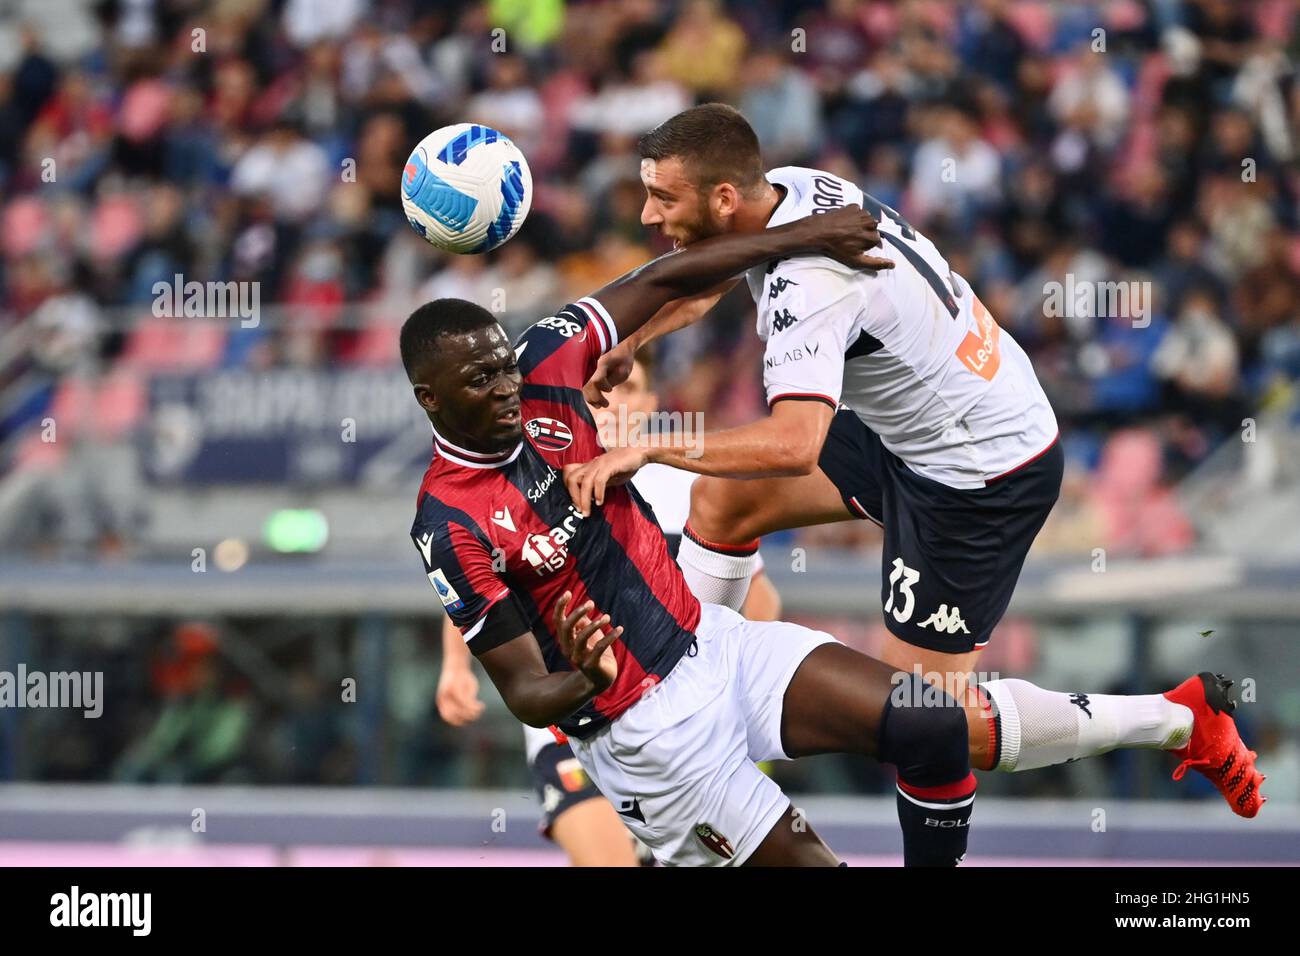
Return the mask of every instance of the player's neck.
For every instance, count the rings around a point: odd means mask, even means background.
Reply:
[[[764,231],[774,212],[785,196],[785,188],[765,182],[762,192],[754,199],[746,199],[737,210],[733,218],[733,231],[740,233],[754,233]]]
[[[457,429],[447,427],[446,421],[440,421],[430,414],[430,421],[433,426],[435,440],[455,452],[467,452],[476,457],[481,456],[485,459],[505,457],[519,442],[513,442],[504,447],[491,447],[486,443],[472,436],[460,433]]]

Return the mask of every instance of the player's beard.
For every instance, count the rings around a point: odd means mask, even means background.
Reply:
[[[671,237],[679,246],[685,246],[729,231],[727,222],[713,217],[710,209],[706,203],[702,203],[698,216],[694,220],[676,226]]]

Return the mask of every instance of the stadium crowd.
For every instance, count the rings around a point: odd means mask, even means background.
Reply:
[[[119,438],[145,415],[144,378],[158,370],[393,362],[392,326],[413,298],[455,295],[503,305],[502,318],[514,330],[663,249],[641,224],[635,136],[695,101],[734,102],[756,126],[770,164],[816,164],[851,178],[927,232],[1032,356],[1063,424],[1073,469],[1043,549],[1101,538],[1116,551],[1154,555],[1189,548],[1196,534],[1166,490],[1265,402],[1290,403],[1300,368],[1300,272],[1296,8],[1289,0],[1219,0],[784,2],[609,0],[422,4],[397,0],[147,0],[98,3],[40,0],[0,25],[0,324],[8,347],[0,357],[0,431],[5,467],[35,466],[59,453],[37,445],[36,424],[63,411],[70,431]],[[469,119],[502,128],[528,155],[537,190],[525,230],[493,256],[448,258],[427,249],[404,223],[397,184],[410,146],[436,125]],[[664,343],[668,407],[707,410],[715,427],[755,418],[763,407],[750,305],[736,294],[713,321]],[[282,320],[255,328],[151,315],[154,284],[183,279],[258,281],[263,302],[290,306]],[[372,304],[358,322],[343,304]]]
[[[769,163],[823,166],[851,179],[925,231],[1031,355],[1061,421],[1070,463],[1062,498],[1040,548],[1158,556],[1194,546],[1197,532],[1169,489],[1262,408],[1294,409],[1300,370],[1300,28],[1292,0],[828,0],[495,0],[467,3],[378,0],[19,0],[0,11],[0,474],[57,468],[78,445],[120,443],[147,420],[150,374],[248,368],[397,366],[395,329],[414,301],[451,294],[497,305],[512,331],[665,249],[641,224],[636,136],[690,104],[719,99],[739,106],[757,130]],[[411,651],[422,690],[408,694],[409,744],[389,741],[400,767],[364,774],[357,763],[374,743],[327,708],[334,686],[290,653],[289,695],[264,695],[214,656],[222,635],[201,624],[156,633],[147,674],[104,636],[102,667],[135,689],[122,722],[76,722],[27,770],[45,779],[431,782],[426,773],[455,748],[432,727],[428,648]],[[536,194],[522,233],[489,257],[441,257],[405,225],[397,186],[410,148],[430,129],[468,119],[505,130],[529,156]],[[741,423],[762,414],[761,351],[742,289],[708,321],[660,344],[664,407],[706,411],[709,428]],[[152,309],[156,282],[257,281],[269,318],[251,329],[231,319],[159,318]],[[873,532],[857,525],[818,533],[850,544]],[[1068,294],[1105,287],[1133,292],[1117,300]],[[101,533],[105,551],[126,532],[108,520]],[[40,440],[45,420],[59,422],[60,442]],[[464,773],[461,782],[500,782],[492,773]]]

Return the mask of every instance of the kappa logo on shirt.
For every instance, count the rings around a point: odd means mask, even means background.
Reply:
[[[800,284],[784,277],[777,276],[773,281],[769,289],[768,300],[773,300],[785,291],[787,287]]]
[[[775,333],[779,333],[791,327],[799,321],[798,317],[792,314],[788,309],[775,311],[771,329]]]

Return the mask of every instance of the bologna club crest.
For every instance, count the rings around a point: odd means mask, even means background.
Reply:
[[[696,836],[707,849],[724,859],[731,859],[734,853],[734,849],[727,838],[708,824],[700,824],[695,827]]]
[[[528,421],[525,426],[525,430],[537,448],[541,450],[552,451],[559,451],[565,449],[571,444],[573,436],[568,426],[562,422],[551,418],[536,418]]]

